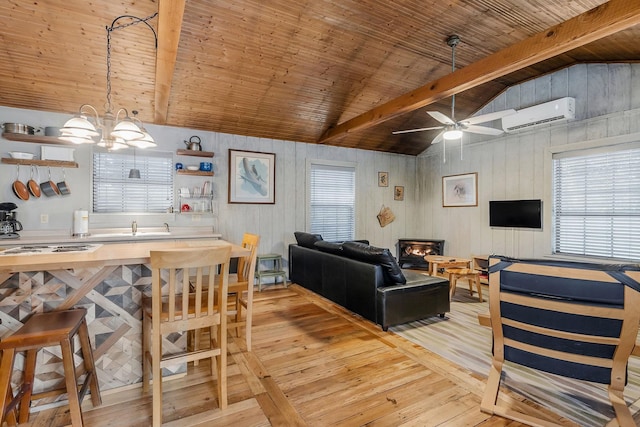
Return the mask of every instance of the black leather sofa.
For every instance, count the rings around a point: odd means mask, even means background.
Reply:
[[[378,324],[385,330],[391,326],[438,315],[443,317],[450,309],[448,280],[401,269],[388,249],[373,247],[362,241],[334,243],[324,241],[321,236],[302,232],[295,232],[297,243],[289,245],[289,277],[292,282],[300,285]]]

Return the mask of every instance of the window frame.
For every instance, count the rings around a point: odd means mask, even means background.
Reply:
[[[312,169],[314,165],[341,168],[345,168],[353,169],[354,179],[353,224],[352,237],[344,240],[353,240],[358,234],[358,190],[358,164],[355,162],[346,162],[318,159],[308,159],[306,163],[306,179],[305,190],[306,198],[305,202],[306,212],[306,230],[312,233],[311,222],[311,179]],[[325,239],[329,241],[333,239]]]
[[[558,146],[548,148],[549,169],[548,198],[551,207],[547,224],[551,224],[551,232],[547,233],[549,240],[549,245],[551,256],[556,257],[583,260],[600,260],[619,263],[631,261],[638,262],[638,260],[633,258],[619,257],[614,257],[602,254],[602,255],[581,254],[565,252],[558,252],[556,245],[557,235],[556,223],[555,160],[565,157],[576,157],[634,149],[640,149],[640,133],[633,133],[631,134],[601,138],[589,141],[585,141]]]
[[[91,170],[90,178],[91,180],[89,189],[90,193],[89,208],[93,218],[125,217],[138,216],[156,216],[166,220],[167,215],[173,216],[173,213],[169,211],[165,212],[155,211],[157,212],[141,211],[109,212],[95,212],[94,207],[95,197],[94,193],[95,175],[95,167],[94,163],[96,154],[104,154],[108,152],[95,147],[91,152],[90,160]],[[138,162],[146,157],[162,157],[168,159],[171,166],[168,170],[171,178],[171,207],[175,206],[176,198],[176,193],[175,188],[176,184],[174,168],[175,160],[172,152],[161,150],[148,150],[136,149],[135,155],[136,157],[136,166],[139,166]],[[123,154],[133,156],[133,151],[127,149],[126,151],[116,152],[113,154]]]

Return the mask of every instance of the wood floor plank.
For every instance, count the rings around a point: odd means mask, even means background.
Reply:
[[[229,336],[229,407],[222,411],[217,407],[215,379],[211,380],[208,362],[203,362],[197,367],[190,366],[186,376],[165,383],[163,397],[165,418],[173,427],[236,426],[418,426],[455,425],[490,427],[501,426],[518,427],[522,424],[481,413],[479,407],[484,388],[484,379],[390,332],[383,331],[376,325],[296,285],[285,288],[270,288],[254,294],[253,351],[247,353],[243,335],[235,337],[235,332]],[[83,406],[86,424],[91,427],[133,427],[151,425],[151,395],[142,395],[140,387],[132,387],[114,393],[107,391],[103,394],[104,404],[98,408],[91,408],[90,398]],[[68,406],[62,406],[31,414],[31,427],[58,427],[69,423]],[[531,405],[522,399],[507,394],[515,405]]]

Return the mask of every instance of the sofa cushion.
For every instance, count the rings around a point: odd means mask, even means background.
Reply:
[[[321,234],[314,234],[305,232],[295,231],[294,234],[298,245],[312,249],[316,249],[314,245],[317,241],[323,240]]]
[[[386,278],[390,283],[402,284],[406,283],[406,279],[395,258],[387,248],[380,248],[356,242],[344,242],[342,245],[344,255],[354,259],[372,264],[377,264],[382,267]]]
[[[323,240],[320,240],[315,242],[314,246],[321,251],[337,255],[342,255],[343,253],[342,247],[342,243],[331,242]]]

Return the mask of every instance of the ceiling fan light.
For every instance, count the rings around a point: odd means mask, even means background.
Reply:
[[[452,140],[459,139],[462,137],[463,133],[462,131],[457,129],[452,129],[454,130],[449,130],[444,132],[442,137],[446,140]]]

